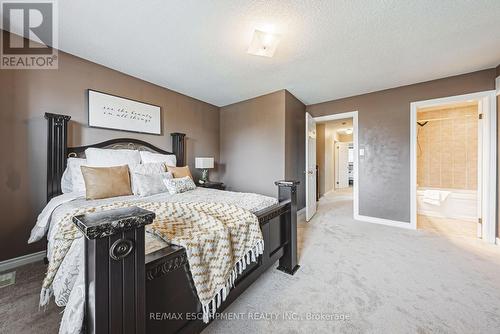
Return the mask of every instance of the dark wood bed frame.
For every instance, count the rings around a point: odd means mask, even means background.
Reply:
[[[85,244],[86,296],[85,333],[200,333],[207,325],[201,319],[202,309],[191,276],[185,248],[173,245],[145,255],[144,226],[153,220],[155,213],[139,211],[123,212],[122,216],[110,214],[106,217],[75,217],[74,221],[86,236]],[[278,270],[293,275],[299,267],[297,260],[297,181],[277,181],[279,204],[267,208],[256,213],[260,223],[265,245],[263,255],[259,256],[258,261],[248,266],[238,278],[226,299],[216,311],[221,312],[255,281],[264,271],[279,261]],[[67,147],[67,135],[69,116],[46,113],[48,131],[47,200],[62,193],[60,183],[69,156],[84,157],[85,148],[92,147],[115,149],[120,148],[130,148],[166,154],[176,154],[178,167],[185,164],[185,134],[172,132],[172,152],[167,152],[148,143],[134,139],[117,139],[82,147]],[[112,219],[113,228],[107,230]],[[102,233],[96,234],[96,229]]]

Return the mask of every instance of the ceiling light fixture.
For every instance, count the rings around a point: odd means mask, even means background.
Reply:
[[[347,135],[351,135],[353,133],[353,129],[351,128],[349,128],[345,130],[345,132]]]
[[[253,36],[252,40],[248,49],[247,53],[254,55],[268,57],[272,57],[276,50],[280,40],[281,36],[277,34],[266,32],[259,30],[255,30]]]

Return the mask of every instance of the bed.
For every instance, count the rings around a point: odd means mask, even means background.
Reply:
[[[213,320],[215,312],[221,312],[267,269],[279,261],[278,270],[293,275],[299,267],[297,263],[296,217],[297,211],[296,188],[299,182],[289,181],[276,181],[278,198],[246,193],[238,193],[213,189],[197,188],[188,192],[173,195],[162,193],[139,199],[135,196],[123,196],[119,198],[121,209],[82,214],[71,218],[80,229],[82,237],[74,240],[55,273],[50,293],[42,291],[41,298],[45,302],[53,294],[59,306],[66,306],[61,331],[68,333],[82,331],[89,333],[199,333]],[[202,202],[218,208],[217,205],[243,210],[255,218],[262,234],[263,247],[257,247],[240,262],[229,289],[223,291],[223,299],[218,295],[208,309],[201,302],[195,273],[190,267],[191,253],[184,247],[164,240],[157,234],[145,232],[153,220],[158,220],[160,211],[146,210],[157,205],[184,206]],[[86,201],[83,193],[62,194],[61,181],[69,157],[84,157],[87,148],[115,149],[130,149],[155,153],[175,155],[177,166],[184,166],[185,144],[185,135],[181,133],[172,133],[172,152],[167,152],[143,141],[123,138],[81,147],[67,147],[68,116],[47,113],[48,128],[47,175],[47,197],[49,204],[44,213],[47,220],[47,226],[38,226],[33,230],[32,241],[39,240],[47,231],[48,247],[48,258],[56,258],[51,253],[58,240],[58,218],[90,205],[105,208],[119,199]],[[116,218],[133,224],[115,224],[109,230],[109,221]],[[91,234],[97,227],[106,232],[98,236]]]

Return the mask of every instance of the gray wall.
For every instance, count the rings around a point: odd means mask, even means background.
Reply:
[[[76,57],[60,51],[59,56],[59,70],[0,70],[0,152],[2,159],[0,166],[0,235],[1,252],[0,261],[42,250],[46,247],[43,241],[29,247],[26,242],[38,214],[44,207],[46,196],[46,164],[47,126],[43,116],[45,112],[66,114],[72,116],[69,144],[73,146],[93,143],[117,137],[127,137],[143,139],[167,150],[171,149],[170,132],[185,132],[187,136],[187,161],[195,175],[194,156],[212,156],[219,161],[219,108]],[[86,90],[90,88],[161,106],[163,119],[163,135],[157,136],[91,128],[87,128]],[[210,174],[212,179],[219,179],[216,170]]]
[[[261,193],[270,196],[276,196],[277,188],[273,182],[284,178],[285,164],[285,91],[281,90],[276,92],[237,103],[220,108],[220,150],[221,178],[229,190],[253,192]]]
[[[306,110],[315,117],[357,110],[359,126],[359,147],[365,149],[365,156],[359,158],[359,213],[363,215],[405,222],[410,222],[410,102],[494,89],[495,69],[490,69],[428,82],[401,87],[307,106]]]
[[[229,190],[242,191],[261,193],[270,196],[276,196],[277,190],[274,181],[286,178],[301,181],[298,190],[298,205],[299,209],[305,206],[305,176],[303,172],[305,168],[305,105],[284,89],[276,92],[226,106],[220,109],[220,135],[221,177]]]
[[[288,91],[285,91],[285,178],[289,180],[296,180],[300,181],[298,188],[298,208],[300,209],[305,206],[305,137],[305,112],[306,106]]]

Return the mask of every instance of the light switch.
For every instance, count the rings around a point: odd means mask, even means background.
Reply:
[[[365,149],[361,148],[360,150],[359,148],[359,154],[360,156],[364,156],[365,154]]]

